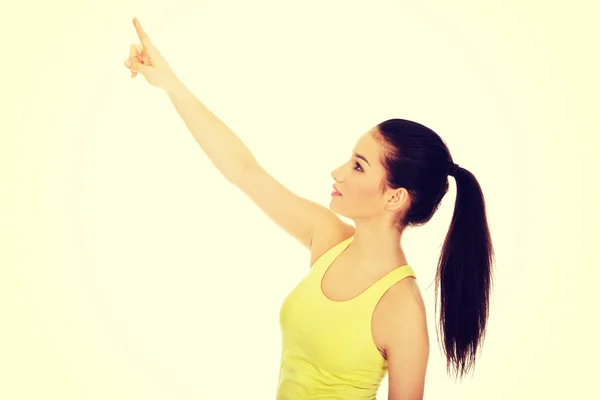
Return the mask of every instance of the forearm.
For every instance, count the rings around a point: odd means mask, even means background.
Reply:
[[[177,111],[200,146],[212,162],[228,181],[236,184],[237,178],[246,166],[256,161],[247,146],[215,115],[203,105],[183,83],[177,81],[167,92]]]

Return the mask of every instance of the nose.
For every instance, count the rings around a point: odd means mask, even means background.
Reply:
[[[337,167],[339,168],[334,169],[331,173],[332,178],[338,183],[342,180],[339,172],[341,169],[341,167]]]

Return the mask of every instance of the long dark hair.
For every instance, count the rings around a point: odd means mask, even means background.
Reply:
[[[486,216],[484,196],[475,175],[460,166],[453,174],[456,182],[457,196],[451,223],[443,245],[437,268],[435,298],[437,312],[438,284],[441,290],[441,309],[439,321],[443,337],[442,341],[447,363],[447,374],[453,368],[461,379],[474,366],[477,351],[483,343],[489,312],[489,301],[493,276],[492,269],[494,253]],[[382,183],[382,193],[388,187],[393,189],[404,188],[410,193],[411,205],[404,215],[399,215],[395,223],[397,229],[423,225],[431,219],[449,188],[449,173],[454,162],[444,141],[432,130],[416,122],[400,119],[390,119],[377,125],[376,136],[384,148],[382,162],[386,170],[386,178]]]

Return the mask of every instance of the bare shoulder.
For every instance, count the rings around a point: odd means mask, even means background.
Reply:
[[[382,298],[391,304],[409,304],[415,307],[420,308],[425,312],[425,307],[420,288],[415,278],[411,276],[408,276],[392,285]]]
[[[406,277],[393,285],[383,296],[375,310],[374,319],[378,326],[383,347],[387,348],[392,343],[398,339],[400,331],[406,332],[409,326],[418,330],[427,336],[427,317],[425,304],[419,287],[414,277]]]
[[[422,399],[425,379],[430,350],[429,336],[425,308],[419,291],[418,294],[409,282],[417,283],[412,279],[402,279],[391,292],[385,317],[380,319],[380,344],[386,355],[388,370],[388,378],[389,386],[388,391],[390,398],[401,398]]]
[[[338,216],[332,213],[328,219],[322,221],[319,227],[316,229],[312,238],[310,249],[311,254],[310,261],[310,267],[326,252],[338,244],[354,235],[355,231],[355,227],[342,221]]]

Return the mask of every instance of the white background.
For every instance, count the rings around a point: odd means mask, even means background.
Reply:
[[[358,137],[378,123],[389,118],[410,118],[435,130],[447,142],[455,161],[476,175],[484,192],[497,263],[488,332],[473,376],[459,382],[448,376],[435,328],[434,299],[435,268],[455,203],[454,179],[439,211],[428,225],[406,233],[403,243],[427,303],[432,345],[425,389],[425,399],[501,399],[598,398],[597,268],[591,249],[598,214],[594,195],[599,168],[591,163],[597,151],[598,64],[594,2],[474,1],[223,1],[59,1],[13,3],[0,18],[2,105],[0,156],[0,399],[274,399],[281,349],[279,309],[284,298],[309,270],[309,254],[221,176],[191,136],[166,95],[139,76],[133,81],[123,63],[137,37],[131,20],[135,15],[184,83],[242,139],[265,168],[295,193],[327,206],[330,201],[331,170],[347,160]],[[383,382],[377,398],[387,399],[387,377]]]

